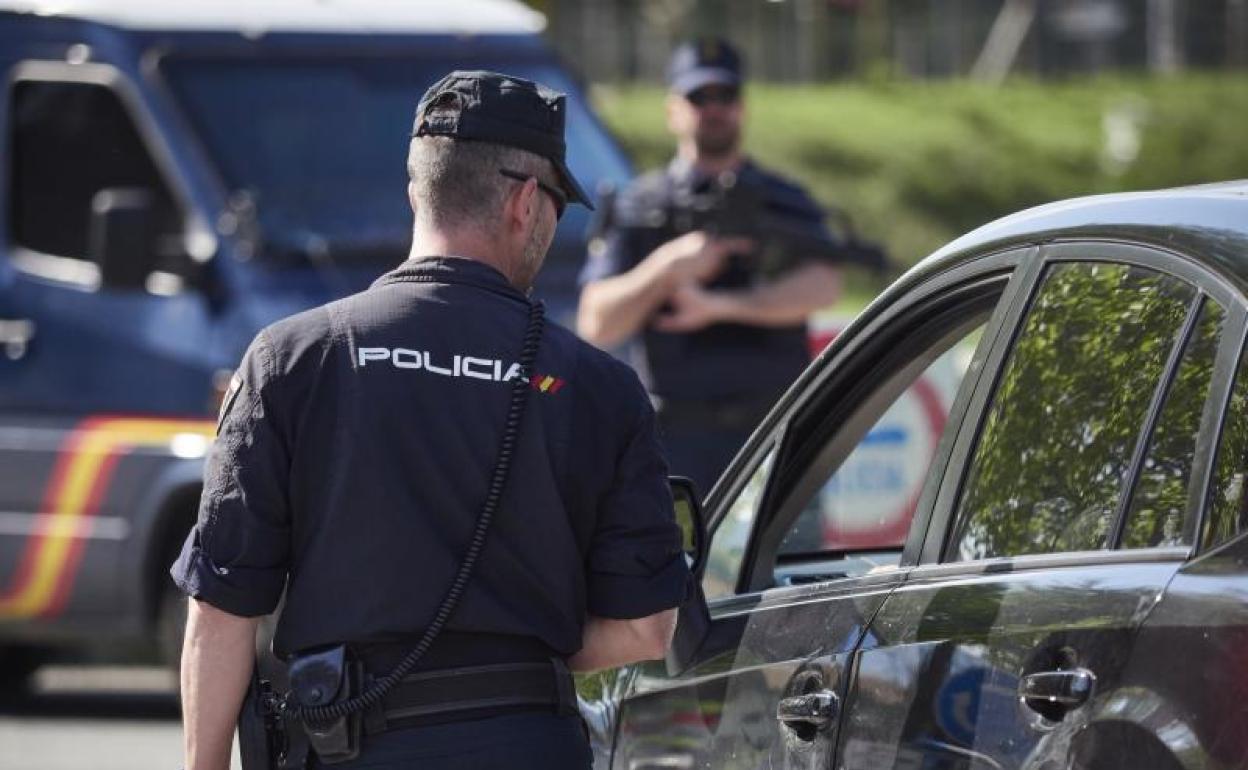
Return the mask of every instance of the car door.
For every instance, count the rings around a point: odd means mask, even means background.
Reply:
[[[707,768],[820,767],[832,762],[852,652],[886,596],[902,582],[908,558],[916,558],[921,542],[910,534],[922,530],[930,504],[922,496],[929,470],[944,462],[960,411],[964,409],[983,353],[997,328],[1025,252],[1014,251],[926,272],[890,294],[840,337],[773,412],[711,494],[706,509],[713,533],[703,585],[711,612],[711,632],[690,667],[676,673],[657,663],[631,668],[622,685],[618,673],[611,676],[620,698],[611,768],[703,767]],[[883,504],[868,508],[871,497],[887,498]]]
[[[1230,369],[1241,313],[1231,294],[1212,276],[1177,254],[1131,245],[1088,242],[1045,247],[1029,300],[1013,334],[1000,334],[976,388],[942,480],[919,563],[878,611],[854,661],[837,767],[990,768],[1140,767],[1124,741],[1097,741],[1098,732],[1122,706],[1121,679],[1138,630],[1191,550],[1197,517],[1193,483],[1206,477],[1208,436],[1215,422],[1214,373]]]

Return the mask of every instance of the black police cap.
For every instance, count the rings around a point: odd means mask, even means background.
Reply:
[[[667,76],[671,90],[682,95],[687,95],[706,85],[719,85],[740,87],[744,79],[744,66],[741,56],[733,46],[722,38],[704,37],[685,42],[675,49],[669,62]]]
[[[485,141],[525,150],[546,158],[554,165],[570,201],[594,208],[589,197],[567,167],[564,133],[566,118],[566,96],[534,82],[513,76],[485,71],[453,71],[431,86],[419,102],[412,136],[449,136],[457,139]]]

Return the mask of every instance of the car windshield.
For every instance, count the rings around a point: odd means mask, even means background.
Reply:
[[[232,201],[246,201],[245,209],[254,209],[265,253],[270,260],[284,255],[327,256],[339,263],[393,258],[410,244],[411,212],[407,201],[405,159],[416,104],[427,86],[453,68],[490,69],[533,79],[560,91],[575,91],[566,74],[550,63],[537,60],[456,60],[453,65],[444,57],[339,55],[315,57],[169,57],[162,62],[163,72],[232,193]],[[567,133],[569,162],[575,175],[591,190],[601,181],[623,182],[629,178],[626,161],[577,96],[570,97]],[[584,209],[572,206],[560,227],[562,237],[581,237],[588,223]]]

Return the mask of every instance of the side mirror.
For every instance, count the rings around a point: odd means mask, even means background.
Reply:
[[[89,258],[99,267],[102,287],[122,289],[143,289],[156,263],[153,208],[153,193],[141,188],[119,188],[100,189],[92,198],[88,245]]]
[[[669,477],[669,484],[672,492],[677,523],[682,533],[682,549],[689,559],[691,571],[700,579],[704,570],[709,543],[706,533],[704,520],[699,498],[693,482],[688,477]]]
[[[671,477],[669,481],[673,495],[677,522],[682,532],[682,547],[689,560],[694,579],[691,594],[679,608],[677,626],[665,660],[667,671],[670,676],[676,676],[691,665],[710,631],[711,620],[701,585],[710,545],[702,510],[695,486],[691,480],[683,477]]]

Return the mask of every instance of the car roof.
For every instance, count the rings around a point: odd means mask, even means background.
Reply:
[[[1146,243],[1178,250],[1226,274],[1244,289],[1248,291],[1248,179],[1155,191],[1107,194],[1076,198],[1042,205],[995,220],[953,241],[919,263],[919,273],[991,251],[1023,245],[1070,238],[1123,240]]]
[[[177,3],[166,0],[0,0],[0,10],[43,17],[78,19],[132,30],[203,31],[227,31],[255,35],[279,32],[471,34],[535,34],[545,29],[546,17],[515,0],[455,0],[454,4],[438,0],[186,0]]]

